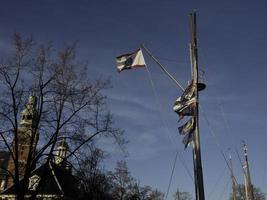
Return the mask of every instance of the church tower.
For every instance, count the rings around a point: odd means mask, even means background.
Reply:
[[[69,147],[65,139],[65,137],[63,140],[59,141],[59,144],[58,142],[54,157],[54,163],[57,165],[62,167],[66,170],[71,170],[70,165],[68,163],[66,157],[67,159],[67,155],[69,148]]]
[[[22,178],[24,174],[26,165],[27,163],[28,156],[33,157],[35,153],[38,140],[38,134],[36,125],[37,113],[36,109],[37,99],[34,95],[31,95],[28,100],[26,107],[21,113],[21,120],[18,129],[18,141],[17,139],[18,147],[18,156],[19,170],[19,174],[20,178]],[[10,155],[7,170],[13,174],[15,174],[15,165],[14,161]],[[13,180],[11,176],[7,177],[7,182],[6,186],[8,187],[12,185],[13,185]],[[15,149],[15,141],[13,141],[12,144],[12,150],[14,153]],[[31,154],[28,153],[31,151]]]

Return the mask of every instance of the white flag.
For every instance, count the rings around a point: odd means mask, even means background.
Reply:
[[[146,66],[145,62],[141,49],[138,49],[138,50],[132,53],[130,53],[118,56],[117,58],[116,56],[116,62],[118,71],[120,72],[124,70],[133,68],[138,67],[144,67]]]

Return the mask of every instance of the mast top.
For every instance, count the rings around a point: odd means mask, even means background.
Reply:
[[[194,10],[193,12],[189,14],[190,20],[190,26],[192,31],[191,38],[191,45],[190,51],[193,56],[194,54],[194,59],[192,59],[193,65],[194,66],[198,65],[198,56],[197,39],[196,34],[197,30],[196,19],[196,11]],[[197,87],[198,91],[201,91],[205,89],[206,88],[206,84],[204,82],[204,71],[202,71],[202,73],[197,75],[197,79],[195,76],[196,76],[195,71],[193,74],[194,78],[197,83]]]

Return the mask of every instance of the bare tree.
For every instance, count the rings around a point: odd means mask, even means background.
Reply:
[[[14,45],[14,51],[10,58],[5,59],[0,66],[0,87],[1,91],[0,102],[0,137],[1,139],[0,148],[9,150],[10,154],[9,169],[6,169],[9,176],[8,180],[8,184],[14,184],[18,200],[22,200],[28,189],[28,185],[27,181],[32,171],[38,163],[43,162],[47,164],[53,160],[56,144],[62,138],[66,138],[71,145],[68,154],[64,159],[72,159],[81,149],[94,142],[98,138],[102,136],[113,138],[118,144],[122,145],[124,141],[122,137],[123,133],[120,129],[114,128],[112,116],[107,108],[104,95],[103,90],[110,88],[110,82],[107,80],[89,80],[86,69],[87,64],[77,61],[75,51],[76,43],[69,45],[65,45],[63,49],[59,51],[55,50],[52,45],[39,45],[31,38],[25,39],[15,32],[13,39]],[[23,144],[27,144],[28,148],[23,150]],[[26,181],[22,182],[20,180],[23,176]],[[23,110],[22,117],[19,113]],[[20,162],[24,159],[27,162]]]
[[[254,199],[257,200],[264,200],[266,199],[266,195],[262,192],[260,188],[256,187],[253,187]],[[237,194],[237,200],[244,200],[245,198],[245,186],[242,184],[240,184],[237,186],[239,190],[238,190],[239,192]],[[231,192],[230,197],[230,198],[228,199],[233,200],[233,195]]]
[[[119,161],[116,166],[115,171],[114,173],[110,173],[110,176],[113,181],[113,192],[112,192],[114,199],[122,200],[126,200],[131,188],[134,183],[134,180],[130,173],[128,169],[127,164],[125,161]]]
[[[188,192],[181,192],[177,189],[176,193],[174,195],[174,199],[177,200],[192,200],[192,197],[190,193]]]
[[[111,192],[113,199],[120,200],[163,200],[164,194],[161,192],[157,190],[152,189],[150,186],[141,186],[131,175],[128,169],[126,161],[119,161],[116,167],[114,172],[110,172],[110,173],[109,177],[112,182],[112,190]]]
[[[110,199],[112,199],[110,192],[112,188],[112,180],[110,179],[102,165],[103,159],[105,158],[104,153],[103,151],[97,148],[94,148],[91,152],[89,156],[83,158],[85,159],[81,161],[77,170],[76,176],[79,178],[80,182],[80,190],[81,194],[79,198],[80,199],[94,200],[101,199],[105,200]]]
[[[164,196],[164,194],[158,190],[156,188],[155,190],[153,189],[149,186],[140,186],[140,184],[136,183],[134,183],[129,194],[128,195],[127,199],[132,200],[163,200]]]

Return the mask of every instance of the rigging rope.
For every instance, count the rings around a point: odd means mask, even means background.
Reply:
[[[231,168],[229,164],[228,160],[227,160],[225,155],[221,148],[220,144],[216,135],[212,128],[208,119],[205,113],[204,112],[203,108],[200,107],[201,110],[208,126],[209,131],[213,136],[216,142],[216,144],[220,151],[221,155],[222,155],[227,167],[228,167],[231,172]],[[222,101],[221,103],[217,97],[216,99],[217,101],[220,108],[220,109],[224,123],[226,124],[226,127],[227,131],[226,131],[228,135],[229,136],[233,138],[233,134],[232,136],[230,127],[229,123],[225,116],[225,112],[224,111]],[[206,59],[207,55],[206,57],[205,47],[202,51],[203,57],[204,57],[203,62],[204,60],[206,66],[207,66]],[[236,177],[234,176],[233,175],[234,180],[238,187],[239,193],[241,193],[241,188],[237,181]],[[242,166],[242,162],[238,153],[237,150],[236,151],[238,155],[239,160]],[[232,138],[231,143],[232,141],[232,146],[235,147],[233,140],[234,141]],[[221,194],[220,199],[223,198],[221,197],[223,196]],[[225,190],[226,189],[224,189],[222,194],[223,194]],[[229,181],[227,184],[228,185],[230,181],[230,178]],[[199,48],[201,45],[198,44]],[[217,89],[216,91],[218,91]]]
[[[210,132],[213,136],[216,142],[217,147],[219,148],[220,152],[223,157],[226,164],[229,170],[231,171],[231,166],[230,166],[228,161],[226,157],[224,152],[222,150],[220,144],[216,135],[212,128],[208,119],[207,118],[206,114],[205,114],[203,109],[201,106],[200,109],[203,114],[204,118],[206,121],[208,128]],[[235,181],[237,185],[239,186],[239,185],[235,176],[233,176],[234,180]],[[240,192],[241,192],[241,188],[239,187],[238,186],[239,191]]]
[[[170,178],[168,186],[167,191],[165,195],[165,200],[167,200],[167,199],[169,192],[172,180],[175,168],[176,164],[177,158],[179,151],[177,151],[175,157],[172,169]]]
[[[213,186],[212,190],[208,193],[207,197],[210,199],[211,197],[214,193],[214,192],[222,178],[227,168],[227,166],[225,166],[222,172],[217,180]]]
[[[174,144],[174,140],[175,141],[173,137],[170,133],[170,131],[167,125],[167,123],[163,117],[162,110],[162,106],[160,103],[158,95],[155,88],[155,84],[154,83],[150,72],[147,66],[146,65],[146,69],[148,76],[153,92],[154,96],[155,96],[156,102],[158,105],[159,110],[163,126],[166,128],[168,137],[172,144],[176,147],[176,145]],[[175,166],[176,166],[177,158],[178,157],[186,171],[189,177],[191,178],[192,182],[194,181],[189,169],[188,168],[182,155],[180,152],[179,148],[177,148],[176,151],[176,153],[174,161],[172,168],[171,174],[168,185],[167,191],[165,197],[165,199],[167,199],[171,184],[174,172]]]
[[[178,82],[178,80],[169,73],[166,69],[152,54],[144,45],[143,43],[141,46],[141,48],[145,50],[148,55],[154,60],[165,74],[173,81],[174,81],[177,86],[183,91],[185,90],[182,85]]]
[[[225,192],[225,191],[229,185],[230,181],[231,183],[231,178],[229,178],[227,183],[223,189],[218,199],[220,199],[218,200],[222,199],[223,195]]]

